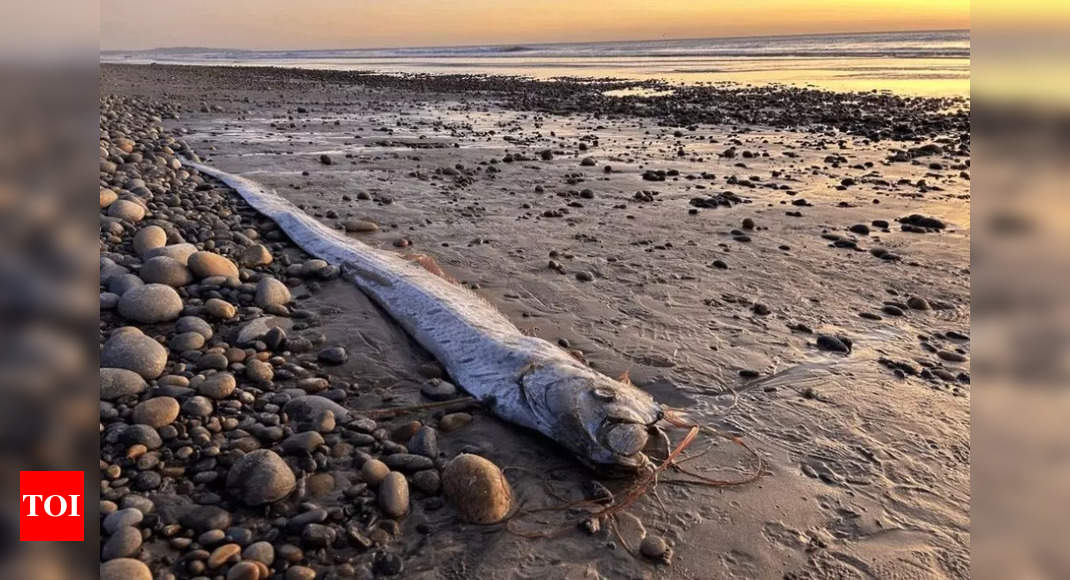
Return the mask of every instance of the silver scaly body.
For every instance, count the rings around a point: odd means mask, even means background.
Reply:
[[[275,221],[287,236],[308,253],[342,267],[343,275],[386,310],[417,342],[436,358],[460,387],[489,406],[498,417],[541,433],[569,449],[587,464],[639,468],[648,462],[642,450],[647,441],[647,428],[661,418],[661,409],[650,396],[631,385],[607,377],[588,368],[560,348],[544,340],[525,335],[488,302],[466,288],[433,274],[418,264],[390,252],[378,250],[325,226],[286,200],[250,180],[194,162],[186,164],[233,187],[255,210]]]

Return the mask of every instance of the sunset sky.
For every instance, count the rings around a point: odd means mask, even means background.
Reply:
[[[970,0],[756,0],[734,1],[672,0],[390,0],[184,0],[180,3],[145,0],[101,0],[101,50],[184,46],[261,49],[359,48],[685,38],[869,31],[969,29]]]

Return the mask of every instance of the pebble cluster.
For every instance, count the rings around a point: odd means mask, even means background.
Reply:
[[[351,412],[345,403],[361,386],[332,377],[331,369],[350,359],[345,347],[327,343],[317,312],[302,308],[301,301],[339,277],[339,268],[303,254],[274,225],[247,206],[235,193],[183,166],[182,158],[196,155],[162,128],[164,118],[177,118],[178,111],[167,105],[129,98],[103,97],[100,106],[100,361],[101,579],[110,580],[201,578],[301,580],[322,577],[364,578],[402,574],[404,560],[391,547],[408,513],[443,508],[442,480],[467,482],[449,495],[462,518],[482,522],[501,521],[511,506],[511,493],[500,470],[486,459],[465,455],[451,463],[439,450],[438,434],[463,428],[472,418],[464,412],[440,416],[437,427],[413,420],[395,426]],[[428,398],[436,400],[456,394],[456,388],[442,380],[424,386]]]

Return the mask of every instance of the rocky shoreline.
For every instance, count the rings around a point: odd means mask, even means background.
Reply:
[[[922,574],[965,578],[969,561],[969,338],[970,147],[968,102],[871,93],[848,95],[798,89],[693,87],[655,98],[609,97],[603,92],[634,85],[609,80],[544,82],[502,77],[393,75],[252,68],[104,65],[101,84],[101,294],[102,402],[102,537],[119,576],[142,560],[155,577],[408,577],[457,579],[510,577],[833,578]],[[328,225],[383,249],[430,254],[454,277],[483,296],[525,331],[567,347],[609,377],[626,373],[660,402],[754,443],[768,470],[755,486],[714,490],[663,483],[614,519],[539,542],[477,524],[497,509],[462,515],[469,502],[449,501],[447,467],[454,457],[484,457],[504,469],[515,506],[536,507],[624,492],[628,485],[587,471],[548,441],[473,408],[432,409],[394,418],[375,410],[448,399],[457,394],[433,360],[333,268],[304,254],[229,190],[181,165],[194,150],[215,167],[256,179]],[[749,457],[728,446],[712,445],[689,465],[710,476],[733,480],[750,471]],[[515,524],[524,530],[553,528],[571,519],[547,512]],[[484,489],[504,489],[492,468]]]
[[[391,576],[403,572],[403,560],[390,546],[413,501],[432,511],[442,507],[440,470],[446,468],[446,477],[502,477],[492,463],[471,468],[472,459],[448,465],[437,444],[437,427],[455,431],[471,420],[466,412],[439,413],[433,425],[410,420],[392,426],[352,412],[344,404],[360,387],[331,374],[331,368],[349,360],[345,347],[328,344],[318,328],[322,315],[302,308],[303,299],[339,277],[338,267],[308,257],[229,189],[183,167],[181,159],[195,154],[161,127],[162,119],[175,113],[170,107],[120,97],[101,100],[100,210],[101,456],[102,579],[222,577],[232,580],[317,578]],[[487,494],[461,505],[460,514],[489,509],[498,522],[509,508],[509,494]],[[436,399],[456,393],[431,362],[423,370],[430,380],[426,391]],[[452,494],[463,499],[468,491],[462,488]]]

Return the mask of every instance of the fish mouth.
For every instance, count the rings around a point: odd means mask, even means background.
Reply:
[[[601,430],[600,439],[602,444],[613,453],[620,463],[637,465],[642,462],[639,456],[647,444],[649,434],[646,426],[638,423],[626,422],[607,422]]]

